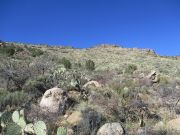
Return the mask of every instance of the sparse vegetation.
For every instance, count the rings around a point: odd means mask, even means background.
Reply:
[[[179,102],[180,78],[179,74],[180,68],[180,61],[167,57],[162,57],[148,54],[145,50],[138,49],[136,50],[114,46],[100,46],[84,50],[64,47],[57,47],[41,45],[31,45],[11,43],[4,42],[0,42],[0,58],[0,112],[0,134],[6,133],[9,134],[19,134],[26,130],[19,125],[20,124],[13,121],[11,117],[17,113],[21,114],[23,109],[25,113],[24,118],[25,126],[35,127],[36,131],[32,130],[33,133],[26,133],[31,135],[46,134],[75,134],[88,135],[86,134],[96,135],[101,126],[106,123],[119,122],[126,134],[135,134],[140,132],[140,134],[166,135],[175,135],[177,133],[167,127],[162,129],[155,126],[159,123],[165,123],[168,127],[168,122],[179,117],[180,113],[180,100]],[[51,110],[45,110],[40,105],[42,98],[48,99],[45,105],[49,105],[54,108],[58,104],[58,112],[50,113]],[[58,91],[53,92],[51,88],[56,89],[58,86]],[[73,119],[68,119],[73,113]],[[2,120],[6,124],[2,125]],[[17,112],[14,114],[14,109]],[[174,127],[179,124],[175,124]]]

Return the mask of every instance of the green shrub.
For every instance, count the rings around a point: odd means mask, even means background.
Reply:
[[[27,81],[23,88],[25,91],[36,96],[40,96],[41,95],[48,89],[52,87],[53,87],[53,82],[52,78],[47,75],[41,75],[39,76],[35,79],[34,79]]]
[[[10,56],[14,55],[15,51],[15,47],[13,46],[1,46],[0,49],[0,53],[5,55]]]
[[[7,105],[12,106],[18,106],[22,104],[22,103],[26,101],[28,96],[27,93],[25,93],[21,91],[11,92],[13,93],[5,91],[3,92],[1,92],[0,97],[0,110],[4,109]]]
[[[91,60],[87,60],[85,64],[86,69],[92,71],[95,69],[95,63]]]
[[[72,65],[70,61],[64,57],[60,60],[61,65],[62,63],[66,69],[71,69],[71,67]]]
[[[137,66],[132,64],[130,64],[130,66],[129,64],[125,70],[125,73],[132,74],[136,69],[137,71]]]
[[[110,88],[116,92],[117,92],[117,94],[123,97],[128,97],[132,91],[136,91],[134,90],[138,87],[138,83],[137,82],[133,82],[135,81],[131,78],[121,78],[119,79],[120,78],[112,80],[108,83],[108,84]]]
[[[30,47],[28,48],[27,46],[28,51],[31,52],[32,56],[35,57],[39,56],[44,54],[45,53],[41,50],[36,48],[32,48]]]

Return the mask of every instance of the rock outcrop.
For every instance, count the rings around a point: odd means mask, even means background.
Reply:
[[[157,83],[159,80],[159,73],[158,75],[156,71],[151,71],[150,75],[149,73],[147,77],[147,78],[151,80],[153,83]]]
[[[83,88],[85,88],[91,85],[92,85],[98,88],[102,86],[101,85],[99,82],[95,81],[90,81],[83,85]]]
[[[98,130],[97,135],[123,135],[124,131],[120,123],[107,123],[105,124]]]
[[[154,127],[155,130],[163,129],[163,128],[167,129],[172,132],[174,132],[180,134],[180,118],[175,118],[177,119],[173,119],[169,121],[166,123],[165,123],[162,121],[158,122]]]
[[[180,134],[180,118],[178,118],[170,120],[167,124],[167,127],[171,130],[173,130]]]
[[[54,113],[64,112],[68,101],[68,96],[65,90],[63,90],[60,88],[54,87],[54,88],[47,90],[44,94],[40,102],[40,108],[44,111]]]
[[[150,73],[146,76],[141,79],[140,80],[140,84],[142,85],[151,86],[155,83],[158,83],[160,79],[160,75],[155,71],[153,71],[155,70],[151,71],[151,73]]]
[[[72,113],[67,119],[67,121],[70,125],[75,126],[79,124],[83,119],[82,113],[80,112],[76,111]]]

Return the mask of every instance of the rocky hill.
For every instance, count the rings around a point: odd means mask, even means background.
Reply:
[[[97,45],[91,48],[79,49],[71,47],[59,46],[35,45],[5,42],[0,41],[0,120],[1,124],[0,129],[0,134],[15,135],[25,134],[40,135],[46,134],[51,135],[118,135],[126,134],[129,135],[180,135],[180,56],[175,57],[161,56],[150,49],[126,48],[114,45],[105,44]]]

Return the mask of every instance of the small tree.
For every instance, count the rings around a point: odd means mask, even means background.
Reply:
[[[26,81],[29,77],[28,63],[26,62],[19,62],[13,61],[9,59],[6,59],[5,61],[4,59],[0,65],[0,74],[3,78],[7,80],[7,90],[9,90],[10,82],[14,82],[13,83],[20,91],[22,88],[22,87]]]
[[[51,56],[49,55],[45,55],[38,57],[34,59],[30,65],[30,67],[32,71],[33,74],[37,76],[37,75],[41,75],[45,73],[46,71],[50,69],[54,66],[54,62],[51,60]]]
[[[85,66],[87,70],[93,71],[95,68],[95,63],[91,60],[87,60]]]

